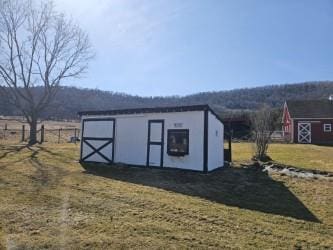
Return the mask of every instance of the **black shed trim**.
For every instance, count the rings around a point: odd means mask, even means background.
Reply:
[[[194,105],[180,106],[158,107],[143,108],[123,109],[108,110],[92,111],[82,111],[77,114],[81,116],[86,115],[120,115],[133,114],[154,113],[161,113],[178,112],[199,111],[203,111],[207,110],[211,112],[221,123],[223,123],[219,116],[217,115],[209,105],[206,104],[202,105]]]

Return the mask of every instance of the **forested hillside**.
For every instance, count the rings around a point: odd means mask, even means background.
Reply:
[[[235,111],[254,110],[265,104],[275,108],[280,108],[286,99],[324,99],[328,98],[329,94],[333,94],[333,82],[325,81],[327,82],[311,82],[295,84],[279,85],[274,85],[262,87],[239,89],[228,91],[205,92],[181,97],[177,96],[159,97],[142,97],[93,89],[84,89],[72,87],[61,87],[58,92],[54,101],[49,109],[44,113],[44,118],[68,119],[77,118],[77,112],[81,110],[98,110],[143,107],[201,104],[210,104],[215,110],[221,114],[231,111]],[[19,112],[13,107],[7,104],[5,96],[0,96],[0,115],[19,115]],[[42,89],[37,88],[34,91],[37,96]]]

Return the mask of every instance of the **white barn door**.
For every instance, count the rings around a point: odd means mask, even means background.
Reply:
[[[311,123],[309,122],[301,122],[299,123],[298,124],[298,142],[301,143],[311,143]]]
[[[90,118],[88,119],[84,119],[82,123],[81,153],[80,161],[85,162],[91,162],[112,163],[114,158],[114,146],[115,124],[115,120],[112,118]]]
[[[146,166],[155,166],[162,167],[163,165],[163,161],[164,139],[164,120],[149,120],[148,123],[148,132],[147,153],[147,161]]]

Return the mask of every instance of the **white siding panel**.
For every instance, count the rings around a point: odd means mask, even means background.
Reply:
[[[147,145],[148,127],[148,123],[146,117],[142,116],[117,116],[116,119],[115,144],[115,162],[137,165],[146,165]]]
[[[203,131],[204,121],[203,119],[204,115],[204,111],[195,111],[191,112],[168,113],[165,120],[164,147],[164,166],[192,170],[203,171]],[[171,156],[167,154],[167,129],[189,129],[189,154],[181,157]]]
[[[102,157],[98,154],[93,154],[92,156],[88,157],[85,161],[89,162],[89,161],[93,162],[108,163],[108,161],[107,161]]]
[[[83,144],[82,153],[82,158],[83,158],[92,152],[93,152],[92,148],[87,145]]]
[[[112,143],[110,143],[99,151],[100,152],[106,157],[111,160],[112,160]],[[86,159],[84,160],[87,161],[106,162],[106,160],[97,153],[94,153],[94,154]],[[107,143],[107,141],[88,140],[87,141],[87,142],[97,149]],[[93,152],[93,151],[91,147],[84,143],[84,146],[82,152],[82,158],[86,157],[89,154]]]
[[[112,143],[109,144],[99,151],[103,154],[104,155],[109,159],[112,160]]]
[[[104,144],[106,143],[106,141],[94,140],[85,140],[95,148],[98,149],[100,147]],[[87,145],[87,147],[91,148],[90,147],[90,146]]]
[[[162,124],[160,123],[151,123],[150,128],[150,141],[153,142],[161,142],[162,128]]]
[[[86,137],[99,137],[97,138],[105,137],[112,138],[113,132],[113,121],[85,121],[84,128],[83,136]]]
[[[224,165],[224,148],[223,141],[224,131],[224,127],[222,123],[210,112],[209,111],[208,118],[208,171],[210,171],[216,168],[221,167]]]
[[[115,118],[115,149],[114,162],[137,165],[146,165],[147,155],[148,125],[148,120],[160,119],[164,120],[164,153],[163,151],[164,162],[163,166],[168,167],[185,169],[203,171],[203,127],[204,123],[203,119],[204,115],[204,111],[188,111],[188,112],[154,113],[126,115],[104,116],[85,116],[82,118]],[[171,156],[167,154],[167,133],[168,129],[189,129],[189,154],[182,157]],[[158,129],[159,124],[152,123],[152,132],[151,141],[160,141],[160,129]],[[98,137],[101,133],[105,137],[104,131],[108,128],[100,125],[97,127],[93,126],[89,127],[89,131],[94,131],[94,136]],[[159,163],[159,159],[150,160]],[[152,145],[153,151],[157,150]],[[102,128],[103,133],[99,132]],[[109,131],[113,131],[111,127]]]
[[[159,145],[152,145],[150,146],[150,150],[149,165],[152,166],[160,166],[161,149],[161,146]]]

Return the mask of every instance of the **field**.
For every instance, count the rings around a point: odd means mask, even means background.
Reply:
[[[46,129],[57,129],[61,128],[65,129],[72,128],[79,128],[79,122],[77,121],[69,121],[67,122],[63,121],[43,120],[45,121],[40,121],[38,124],[38,128],[40,128],[41,124],[44,124]],[[5,128],[6,123],[9,129],[21,129],[23,124],[24,125],[25,125],[28,130],[29,126],[24,120],[22,117],[16,117],[18,118],[12,117],[0,117],[0,130]]]
[[[44,125],[44,141],[54,143],[63,143],[69,141],[71,137],[79,134],[79,127],[80,123],[76,121],[70,121],[66,122],[62,121],[51,121],[45,120],[39,122],[37,128],[39,132],[37,134],[37,140],[41,140],[41,126]],[[0,143],[4,144],[8,144],[17,143],[22,141],[22,126],[25,125],[24,135],[25,141],[28,141],[29,133],[29,125],[20,117],[15,118],[11,117],[0,117]]]
[[[276,143],[269,146],[268,153],[273,160],[278,162],[284,164],[300,168],[311,169],[333,172],[333,146],[320,146],[316,145],[296,144],[280,144]],[[237,163],[243,163],[249,162],[249,160],[254,153],[254,147],[252,143],[246,143],[232,143],[233,153],[233,160]]]
[[[81,166],[77,161],[79,149],[77,144],[48,144],[29,147],[18,145],[0,145],[0,248],[17,249],[58,249],[161,248],[173,249],[177,248],[216,249],[226,248],[271,249],[331,249],[333,245],[333,182],[324,180],[294,178],[277,174],[270,175],[254,169],[237,167],[223,169],[207,175],[189,172],[134,168],[119,166],[97,168],[90,165]],[[234,155],[237,161],[247,160],[243,148],[250,145],[236,145]],[[310,153],[312,147],[304,147],[300,158]]]

